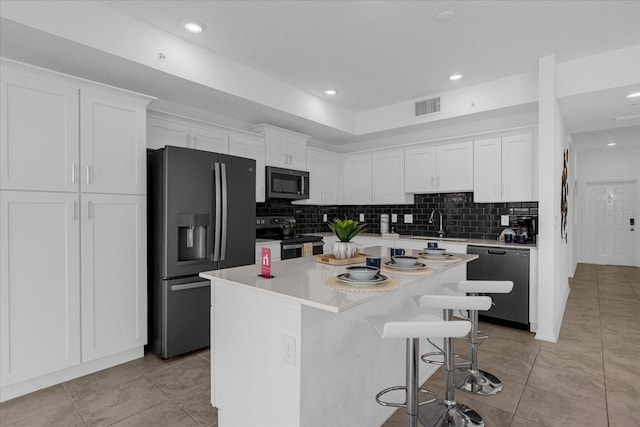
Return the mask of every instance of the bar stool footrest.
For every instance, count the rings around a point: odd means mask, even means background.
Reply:
[[[470,393],[487,396],[499,393],[503,388],[503,383],[495,376],[483,370],[474,371],[468,370],[456,370],[454,373],[454,384],[456,388]]]
[[[383,406],[399,407],[406,408],[407,405],[406,400],[406,386],[394,386],[382,390],[376,395],[375,399],[377,403]],[[381,398],[384,394],[397,390],[401,390],[405,391],[405,403],[391,402],[383,401]],[[431,403],[436,401],[436,394],[427,389],[421,387],[417,390],[432,397],[428,400],[418,403],[418,407],[419,406]]]
[[[420,355],[420,357],[423,362],[433,364],[440,365],[444,365],[444,352],[431,352]],[[458,368],[461,367],[468,367],[471,363],[471,359],[465,355],[459,354],[454,354],[454,367]],[[435,357],[442,357],[443,360],[438,360],[432,359]]]

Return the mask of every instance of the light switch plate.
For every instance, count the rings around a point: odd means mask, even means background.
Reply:
[[[327,222],[328,221],[326,212],[324,215],[323,213],[323,222]]]
[[[363,213],[359,214],[359,220],[360,222],[364,222],[365,220],[365,215],[366,214]]]
[[[411,214],[405,214],[404,217],[404,223],[407,224],[412,224],[413,222],[413,215]]]
[[[397,223],[398,217],[397,219],[397,214],[391,214],[391,222],[393,223]]]
[[[509,226],[509,216],[507,215],[501,215],[501,226]]]

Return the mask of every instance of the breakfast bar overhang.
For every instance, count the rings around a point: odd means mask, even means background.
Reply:
[[[396,288],[380,292],[365,290],[358,292],[345,292],[328,286],[327,282],[345,271],[345,267],[320,263],[313,257],[300,258],[272,263],[272,279],[260,277],[260,266],[252,265],[201,273],[200,276],[212,281],[211,304],[211,401],[218,411],[219,426],[320,426],[370,426],[382,424],[392,413],[394,408],[378,406],[374,398],[376,393],[386,387],[404,384],[404,340],[381,340],[367,320],[368,316],[416,310],[414,295],[455,293],[444,284],[466,279],[466,264],[478,256],[456,253],[457,262],[428,264],[428,272],[387,274]],[[365,254],[381,256],[383,261],[388,260],[388,247],[364,248]],[[424,381],[437,369],[436,365],[420,364],[420,382]],[[427,342],[421,342],[421,352],[432,351]]]

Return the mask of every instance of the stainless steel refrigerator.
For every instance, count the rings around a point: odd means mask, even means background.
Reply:
[[[160,357],[164,359],[208,346],[210,342],[210,313],[211,309],[210,282],[199,277],[200,272],[255,263],[255,160],[204,151],[171,146],[166,147],[148,153],[148,242],[149,348]]]

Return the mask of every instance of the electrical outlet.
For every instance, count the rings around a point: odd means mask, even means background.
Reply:
[[[360,213],[359,216],[359,220],[360,222],[364,222],[365,220],[365,215],[364,213]]]
[[[324,215],[323,213],[323,222],[327,222],[328,221],[326,212]]]
[[[296,364],[296,338],[292,336],[288,335],[283,335],[283,341],[282,339],[283,347],[283,361],[287,363],[291,364],[295,366]]]
[[[413,222],[413,215],[411,214],[405,214],[404,217],[404,223],[407,224],[412,224]]]
[[[397,214],[391,214],[391,222],[393,223],[397,223],[398,217],[397,219]]]
[[[509,221],[510,223],[509,217],[508,215],[501,215],[501,226],[509,226]]]

